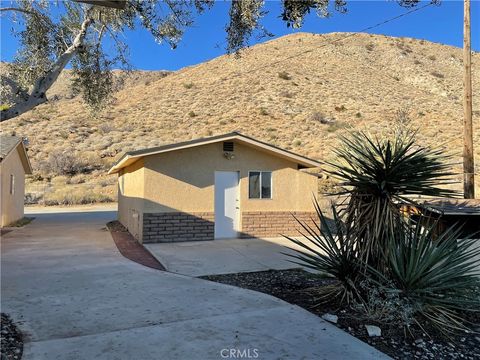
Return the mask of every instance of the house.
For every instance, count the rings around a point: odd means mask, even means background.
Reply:
[[[413,213],[412,218],[417,219],[420,214],[429,219],[431,224],[435,223],[436,232],[440,234],[453,226],[461,226],[461,236],[469,236],[476,235],[478,238],[478,232],[480,229],[480,199],[433,198],[431,199],[418,201],[418,204],[414,207],[417,211]]]
[[[109,174],[118,173],[118,216],[121,223],[140,241],[145,243],[185,241],[245,237],[276,237],[282,235],[296,235],[298,226],[292,214],[300,220],[310,221],[316,215],[312,200],[318,191],[317,176],[309,173],[305,169],[319,167],[322,163],[238,133],[230,133],[222,135],[125,153],[109,170]]]
[[[14,136],[0,135],[0,226],[4,227],[24,217],[25,174],[32,174],[32,169],[28,158],[24,144],[21,138]]]

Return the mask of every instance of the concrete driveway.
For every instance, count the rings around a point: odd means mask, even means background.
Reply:
[[[108,211],[36,214],[36,219],[24,228],[15,230],[2,238],[1,265],[1,310],[11,315],[25,334],[24,360],[61,359],[153,359],[211,359],[234,358],[230,355],[248,351],[262,359],[387,359],[385,355],[302,309],[267,295],[247,290],[147,268],[123,258],[118,252],[104,224],[115,217],[115,213]]]
[[[300,248],[285,238],[269,238],[267,239],[228,239],[222,240],[148,244],[144,245],[168,271],[189,276],[199,276],[246,272],[263,271],[272,269],[279,270],[299,268],[299,265],[291,262],[292,258],[282,253],[295,253],[287,247]]]

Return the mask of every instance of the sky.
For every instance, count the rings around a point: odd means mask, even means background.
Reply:
[[[125,33],[125,39],[130,49],[130,61],[134,68],[146,70],[176,70],[186,66],[197,64],[225,54],[225,31],[230,3],[226,1],[217,1],[210,10],[197,17],[194,26],[186,31],[182,40],[176,49],[172,50],[167,44],[160,45],[155,42],[150,34],[143,29]],[[281,1],[266,1],[265,9],[269,12],[262,20],[262,25],[270,32],[274,34],[274,38],[300,31],[315,33],[346,32],[358,32],[411,10],[399,6],[395,1],[387,0],[368,1],[348,0],[347,5],[347,14],[333,12],[330,18],[320,18],[313,13],[308,16],[302,28],[298,30],[291,29],[278,17],[281,12]],[[447,1],[443,0],[440,5],[432,5],[364,32],[394,36],[418,38],[459,47],[463,44],[463,0]],[[12,24],[6,17],[1,17],[1,33],[0,60],[11,61],[18,47],[17,40],[9,34]],[[472,49],[480,52],[480,0],[472,0]],[[272,39],[268,38],[259,39],[253,38],[250,45]],[[11,1],[0,0],[3,5]],[[422,1],[419,7],[427,3]]]

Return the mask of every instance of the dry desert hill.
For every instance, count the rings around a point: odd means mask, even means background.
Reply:
[[[462,49],[417,39],[391,37],[380,35],[335,33],[318,35],[298,32],[248,48],[239,59],[225,55],[201,64],[170,73],[138,71],[132,73],[110,107],[93,117],[77,95],[70,93],[68,70],[48,94],[50,102],[2,125],[2,131],[28,137],[30,155],[35,173],[27,182],[27,198],[32,202],[44,202],[48,204],[105,201],[116,198],[115,176],[107,176],[106,172],[112,163],[126,151],[235,131],[246,134],[316,159],[330,160],[339,135],[351,128],[367,130],[375,134],[390,132],[400,109],[407,112],[413,125],[419,128],[418,141],[428,145],[444,145],[460,165],[462,146],[462,85]],[[480,165],[480,55],[474,52],[472,62],[476,160]]]

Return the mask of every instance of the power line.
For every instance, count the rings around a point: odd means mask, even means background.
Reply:
[[[376,24],[366,27],[356,32],[350,33],[341,37],[330,42],[325,43],[315,48],[315,50],[334,44],[338,42],[343,41],[348,38],[355,36],[358,32],[365,32],[403,17],[424,9],[432,5],[431,2],[427,4],[420,7],[414,8],[404,13],[391,18],[385,20]],[[308,53],[313,52],[313,49],[309,49],[273,62],[263,66],[241,73],[237,73],[232,76],[237,77],[241,75],[257,71],[275,65],[302,55]]]

